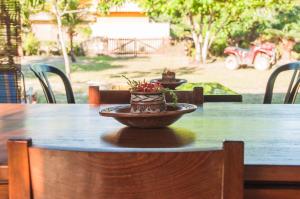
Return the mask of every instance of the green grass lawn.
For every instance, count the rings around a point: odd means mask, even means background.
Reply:
[[[231,89],[224,86],[219,83],[215,82],[203,83],[199,82],[201,83],[186,83],[176,88],[176,90],[181,90],[186,91],[193,90],[194,87],[202,87],[204,92],[204,95],[234,95],[239,94],[235,92],[231,90]]]

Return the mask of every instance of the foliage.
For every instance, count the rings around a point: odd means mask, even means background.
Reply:
[[[25,54],[28,55],[37,55],[40,47],[40,43],[37,39],[33,33],[29,33],[29,35],[28,33],[24,39],[23,44],[23,49]]]
[[[29,19],[30,15],[34,14],[38,12],[42,9],[43,9],[43,4],[41,4],[42,0],[20,0],[21,6],[22,4],[21,15],[23,29],[30,29],[30,21]]]
[[[297,43],[294,47],[294,49],[293,49],[296,53],[300,53],[300,43]]]
[[[74,48],[73,51],[74,49],[74,54],[77,56],[83,56],[84,54],[84,53],[80,45],[81,44],[75,44],[73,48]]]
[[[196,60],[205,62],[208,54],[208,51],[216,40],[221,38],[225,39],[228,37],[241,37],[240,42],[244,35],[252,36],[252,33],[256,31],[256,26],[254,26],[255,19],[252,18],[256,15],[268,14],[271,11],[278,8],[284,4],[286,7],[290,0],[251,0],[253,1],[245,0],[229,0],[225,1],[219,0],[190,0],[186,1],[180,0],[140,0],[141,5],[145,7],[147,11],[152,18],[157,18],[157,16],[169,16],[170,20],[173,24],[180,24],[181,27],[184,22],[186,28],[189,32],[190,37],[192,37],[194,41],[196,52]],[[247,33],[248,27],[252,28]],[[219,43],[224,45],[224,40]],[[232,26],[231,24],[236,24]]]
[[[214,83],[215,82],[211,83],[186,83],[176,88],[176,90],[190,91],[193,90],[194,87],[203,87],[205,96],[206,95],[234,95],[238,94],[236,93],[230,89],[218,83]]]
[[[127,77],[125,75],[121,75],[127,80],[127,83],[131,92],[135,92],[154,93],[169,93],[172,99],[173,106],[174,105],[176,105],[178,101],[178,98],[176,94],[173,90],[166,88],[165,88],[158,82],[153,83],[149,82],[146,82],[146,80],[141,81],[131,80]]]
[[[56,18],[58,30],[59,41],[64,59],[65,65],[65,71],[68,78],[70,78],[71,72],[71,66],[69,62],[65,40],[62,28],[64,18],[66,19],[69,25],[73,27],[78,24],[81,18],[76,15],[72,17],[72,14],[86,13],[91,12],[95,12],[97,9],[103,13],[108,12],[109,8],[114,5],[118,5],[122,4],[125,0],[100,0],[96,2],[94,1],[90,1],[68,0],[24,0],[24,3],[36,8],[41,6],[47,11],[53,14]],[[73,34],[73,28],[69,35],[71,40]],[[72,45],[72,40],[70,44]]]
[[[105,14],[107,14],[108,13],[110,8],[114,6],[120,6],[125,2],[127,1],[125,0],[98,0],[97,9],[100,13]]]
[[[131,80],[124,75],[122,75],[127,81],[128,86],[130,87],[130,91],[133,92],[146,92],[150,93],[157,92],[163,92],[164,90],[163,86],[159,83],[154,83],[146,82],[145,80],[141,81]]]
[[[92,35],[92,29],[88,26],[79,26],[76,28],[76,32],[80,33],[83,37],[88,38]]]
[[[226,37],[219,37],[221,38],[217,38],[213,44],[211,45],[210,52],[212,55],[218,56],[222,56],[225,48],[228,46],[227,39]]]

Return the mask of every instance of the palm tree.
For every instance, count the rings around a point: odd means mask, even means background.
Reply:
[[[77,33],[76,30],[77,26],[83,23],[84,22],[83,17],[86,16],[86,13],[67,13],[69,14],[65,14],[62,19],[63,26],[67,28],[67,32],[69,37],[70,47],[70,54],[72,62],[76,62],[76,60],[74,50],[74,37]],[[79,10],[80,8],[80,1],[78,0],[71,0],[73,1],[69,1],[67,6],[68,6],[67,10]]]

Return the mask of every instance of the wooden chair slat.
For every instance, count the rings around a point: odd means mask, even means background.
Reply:
[[[9,198],[12,199],[31,199],[31,189],[30,176],[28,147],[31,145],[31,140],[24,139],[16,139],[14,140],[9,140],[7,144],[8,153],[8,157],[9,173],[8,171],[9,179]]]
[[[224,174],[224,199],[244,198],[243,192],[244,188],[244,186],[242,182],[244,181],[244,170],[241,166],[244,162],[244,146],[243,142],[224,141],[224,146],[225,155]],[[235,189],[230,188],[235,186]]]
[[[224,149],[203,151],[183,152],[143,152],[139,151],[133,152],[96,152],[80,151],[58,150],[34,147],[30,147],[30,141],[11,140],[8,142],[10,177],[10,186],[11,199],[26,199],[32,196],[32,199],[63,199],[67,198],[78,199],[84,198],[95,199],[103,198],[118,199],[123,199],[144,198],[142,199],[165,198],[179,199],[186,198],[233,199],[242,199],[243,193],[243,179],[241,176],[243,173],[243,144],[239,142],[225,142]]]

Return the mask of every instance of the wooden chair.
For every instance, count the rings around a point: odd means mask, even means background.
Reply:
[[[295,63],[290,63],[279,67],[272,73],[268,81],[264,98],[264,104],[270,104],[272,103],[273,91],[275,82],[279,74],[285,71],[293,71],[293,74],[288,88],[285,96],[284,103],[285,104],[291,104],[295,103],[300,84],[300,62],[293,62]]]
[[[224,142],[222,149],[187,152],[99,152],[60,150],[43,148],[32,146],[31,139],[9,139],[8,145],[9,187],[9,199],[81,199],[85,198],[92,199],[132,199],[136,198],[151,199],[157,198],[168,199],[181,199],[185,198],[202,199],[243,199],[243,142]]]
[[[74,104],[75,100],[71,84],[70,82],[64,73],[56,67],[44,64],[37,64],[30,67],[31,70],[38,79],[43,89],[46,99],[48,103],[56,103],[56,99],[53,91],[47,77],[47,73],[52,73],[58,75],[61,79],[64,85],[66,93],[67,102],[70,104]]]
[[[130,102],[130,92],[127,90],[101,90],[100,91],[99,86],[89,86],[89,104],[129,104]],[[198,105],[202,105],[204,100],[203,93],[203,88],[199,87],[195,87],[193,91],[174,91],[176,94],[178,98],[178,102],[181,103],[188,103]],[[166,101],[168,102],[172,102],[172,98],[167,92],[166,97]]]

